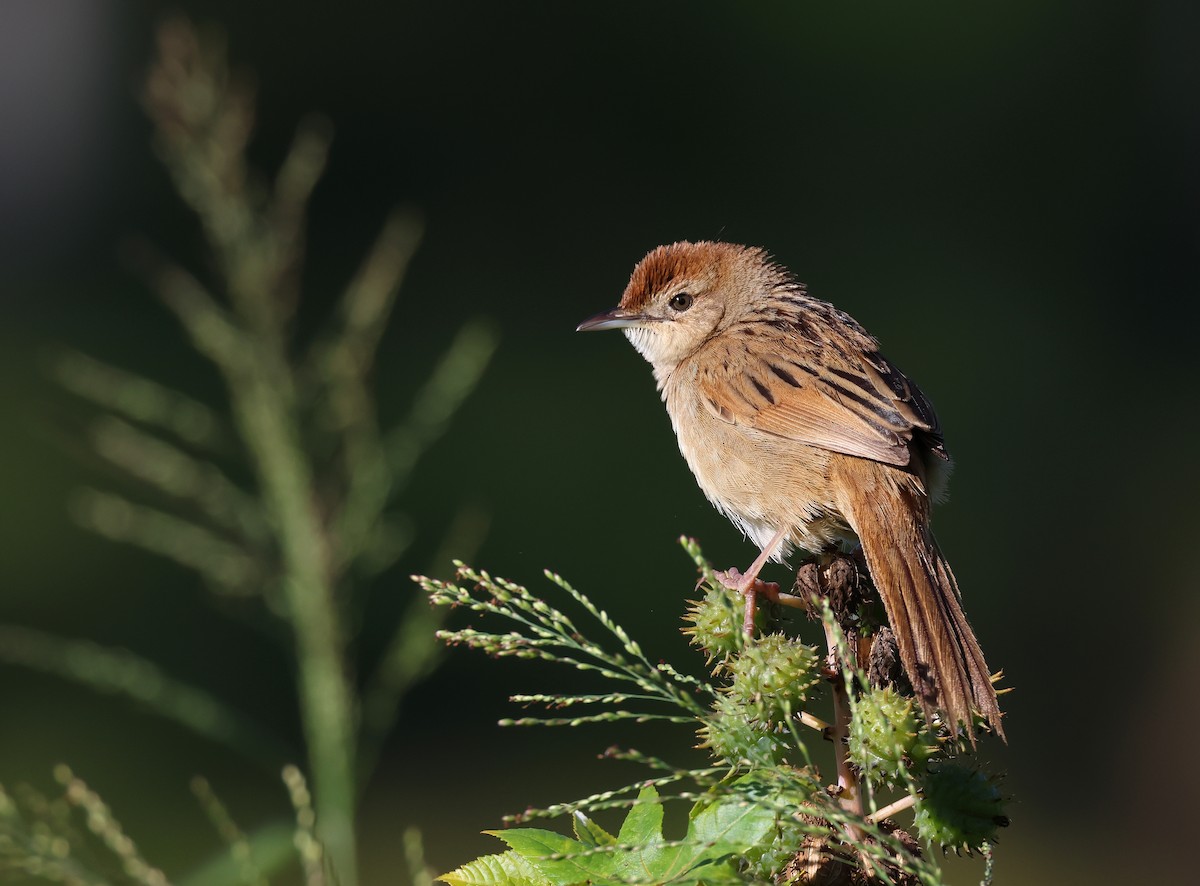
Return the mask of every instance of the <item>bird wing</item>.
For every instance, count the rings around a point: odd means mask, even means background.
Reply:
[[[910,463],[910,444],[915,436],[938,457],[947,458],[937,417],[925,395],[877,350],[843,347],[837,341],[804,341],[804,349],[784,347],[764,355],[761,337],[751,349],[735,335],[709,341],[702,359],[695,361],[698,385],[704,406],[719,419],[820,448],[903,467]]]

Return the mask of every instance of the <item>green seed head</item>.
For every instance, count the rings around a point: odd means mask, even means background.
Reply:
[[[780,634],[771,634],[746,647],[737,657],[728,662],[727,667],[731,675],[731,682],[726,691],[730,699],[742,706],[751,717],[772,724],[782,723],[802,706],[810,690],[819,680],[816,666],[817,656],[813,648],[792,640]]]
[[[704,650],[710,663],[714,661],[720,663],[740,651],[746,641],[743,629],[743,599],[734,591],[715,583],[710,583],[702,600],[692,602],[683,620],[688,624],[682,631],[689,636],[690,642]]]
[[[705,725],[698,732],[701,742],[698,747],[706,748],[719,760],[733,765],[746,760],[756,767],[769,767],[777,765],[785,760],[789,747],[783,736],[775,733],[771,726],[763,721],[749,718],[741,706],[729,697],[721,696],[714,702],[713,711],[706,719]]]
[[[993,779],[978,770],[954,764],[940,764],[930,769],[922,781],[922,797],[916,804],[915,825],[922,838],[944,848],[975,850],[994,840],[997,829],[1008,825],[1008,819],[1003,810],[1003,799]]]
[[[921,773],[934,750],[924,725],[911,700],[899,694],[892,687],[871,689],[856,700],[854,717],[851,724],[848,746],[850,760],[869,776],[891,784],[904,781],[902,769],[911,774]]]

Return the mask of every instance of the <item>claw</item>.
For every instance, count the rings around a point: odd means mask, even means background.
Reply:
[[[747,636],[753,635],[755,618],[757,609],[757,599],[760,594],[772,602],[780,602],[782,597],[789,596],[781,594],[779,583],[763,581],[752,575],[744,576],[736,567],[728,570],[715,572],[714,577],[724,586],[741,594],[745,599],[745,609],[743,629]]]
[[[771,555],[784,537],[786,530],[780,529],[774,535],[751,566],[745,575],[735,568],[715,573],[715,577],[725,586],[742,594],[746,601],[743,629],[748,637],[753,636],[756,610],[757,594],[762,593],[773,601],[780,601],[781,597],[778,584],[773,582],[765,582],[758,580],[757,576]]]

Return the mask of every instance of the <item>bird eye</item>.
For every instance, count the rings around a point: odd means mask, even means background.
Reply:
[[[685,311],[691,307],[694,301],[694,297],[690,294],[685,292],[681,292],[673,296],[668,303],[670,307],[677,312],[681,312]]]

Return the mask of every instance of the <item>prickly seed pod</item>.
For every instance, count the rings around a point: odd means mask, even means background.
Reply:
[[[997,829],[1008,825],[1008,819],[1003,810],[1003,799],[993,779],[981,771],[954,764],[940,764],[931,768],[921,781],[922,797],[916,804],[915,825],[922,838],[944,848],[975,850],[994,840]]]
[[[697,734],[701,740],[699,747],[708,749],[715,758],[733,764],[746,760],[757,766],[774,766],[785,760],[789,747],[783,736],[776,734],[767,723],[747,717],[745,712],[734,700],[722,695],[713,703],[713,711]]]
[[[682,629],[692,643],[703,649],[710,663],[714,661],[719,663],[740,651],[745,643],[745,635],[743,631],[743,599],[734,591],[714,583],[709,583],[703,600],[691,602],[684,619],[688,626]]]
[[[922,721],[911,700],[899,694],[891,687],[871,689],[857,699],[848,744],[850,759],[871,777],[892,784],[902,781],[901,769],[905,768],[911,774],[920,774],[934,750]]]
[[[792,640],[780,634],[770,634],[749,645],[735,658],[728,662],[727,667],[731,675],[731,682],[726,691],[729,697],[744,707],[753,716],[766,722],[775,724],[783,722],[801,707],[809,691],[820,679],[816,666],[817,655],[813,648]]]

